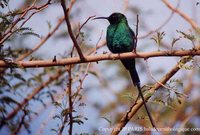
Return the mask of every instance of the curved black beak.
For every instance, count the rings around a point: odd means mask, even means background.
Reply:
[[[100,19],[107,19],[108,21],[108,17],[96,17],[91,20]]]

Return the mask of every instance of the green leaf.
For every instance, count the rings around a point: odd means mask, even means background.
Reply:
[[[51,21],[47,21],[47,23],[49,30],[53,27],[52,26],[50,22]]]
[[[19,104],[17,101],[7,96],[5,97],[0,98],[0,101],[3,102],[4,102],[8,104],[12,103],[17,104]]]
[[[54,105],[62,108],[61,105],[61,103],[57,102],[53,102]]]
[[[136,97],[133,97],[132,93],[126,93],[128,94],[123,94],[122,97],[131,101],[136,99],[134,98]]]
[[[79,125],[84,124],[84,122],[82,120],[78,119],[74,120],[73,119],[73,123],[77,123]]]
[[[14,73],[13,76],[18,79],[24,81],[22,82],[26,82],[26,81],[22,76],[22,75],[18,73]]]
[[[160,50],[160,48],[161,42],[164,36],[165,36],[165,32],[157,32],[155,36],[154,34],[153,36],[154,37],[150,38],[156,42],[158,46],[158,50]]]
[[[34,36],[40,38],[41,38],[39,34],[29,31],[27,32],[23,32],[22,35],[26,35],[24,36],[29,35]]]
[[[62,118],[58,115],[56,115],[52,117],[54,118],[52,119],[57,119],[55,118],[60,119]]]
[[[62,116],[66,116],[70,113],[70,109],[69,108],[65,108],[67,109],[62,110],[61,114]]]
[[[51,131],[56,132],[54,133],[58,134],[58,131],[55,129],[51,129]]]
[[[36,37],[41,38],[39,34],[35,33],[32,28],[27,27],[23,27],[19,29],[18,28],[17,32],[22,35],[31,35]]]
[[[177,99],[179,100],[177,100],[180,105],[182,102],[180,98]]]
[[[171,42],[172,45],[172,49],[174,47],[175,43],[181,39],[180,37],[178,38],[173,38],[172,43]]]
[[[177,30],[177,32],[182,34],[184,38],[191,40],[193,42],[195,40],[195,36],[190,34],[185,33],[181,31]]]

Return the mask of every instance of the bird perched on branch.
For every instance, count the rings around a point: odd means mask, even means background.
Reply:
[[[131,52],[136,50],[137,38],[135,35],[135,34],[131,28],[129,27],[128,22],[125,16],[126,15],[124,15],[120,13],[114,13],[107,17],[97,17],[93,19],[104,19],[108,20],[110,24],[107,29],[107,33],[106,37],[107,45],[109,49],[112,53],[120,53]],[[139,95],[142,99],[146,110],[149,117],[151,123],[154,128],[155,126],[155,125],[151,116],[150,112],[149,112],[144,98],[142,93],[140,85],[140,81],[135,65],[135,60],[134,58],[130,58],[128,59],[122,59],[121,61],[122,63],[129,72],[133,83],[138,89],[139,92],[138,97]]]

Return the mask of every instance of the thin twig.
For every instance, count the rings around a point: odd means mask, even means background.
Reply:
[[[149,74],[153,80],[157,83],[158,83],[163,87],[169,90],[175,92],[173,93],[177,93],[184,96],[186,98],[188,98],[188,95],[185,94],[177,91],[172,88],[169,87],[163,84],[154,78],[150,70],[147,59],[145,59],[145,63],[146,63],[147,70],[149,73]]]
[[[96,55],[98,47],[98,45],[102,37],[103,33],[103,31],[101,31],[101,34],[98,40],[97,41],[97,42],[95,46],[95,51],[94,51]]]
[[[198,24],[185,14],[179,10],[175,8],[166,0],[162,0],[165,5],[170,9],[178,14],[183,18],[191,25],[194,30],[196,30],[198,27],[199,29]]]
[[[81,25],[76,36],[76,40],[77,39],[79,35],[81,30],[87,23],[91,18],[95,17],[94,14],[93,16],[89,16],[85,22]]]
[[[166,25],[168,24],[168,23],[172,18],[175,12],[173,10],[170,15],[160,26],[155,29],[150,31],[144,35],[137,37],[140,39],[141,39],[145,38],[154,33],[159,31],[161,29]],[[180,0],[179,0],[178,4],[177,4],[176,8],[177,10],[180,4]]]
[[[136,45],[134,50],[136,53],[136,49],[138,40],[138,33],[139,21],[139,15],[137,13],[137,21],[136,28],[135,41],[135,45]]]
[[[81,25],[76,35],[76,40],[77,40],[80,34],[81,30],[84,26],[85,24],[86,26],[86,24],[90,19],[94,17],[95,16],[92,16],[88,17],[86,21]],[[71,52],[71,56],[72,58],[72,54],[74,50],[75,46],[74,45]]]
[[[80,83],[75,94],[74,93],[74,97],[73,104],[75,102],[76,98],[79,94],[82,89],[83,82],[88,75],[88,71],[91,63],[88,63],[84,74],[82,78],[83,79],[80,79],[79,83],[80,81]]]
[[[14,132],[13,134],[17,135],[19,132],[21,128],[25,121],[26,113],[26,111],[24,111],[24,113],[19,124],[17,128]]]

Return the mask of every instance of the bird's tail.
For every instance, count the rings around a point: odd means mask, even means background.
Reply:
[[[135,59],[124,59],[126,60],[121,60],[123,64],[129,72],[133,83],[135,87],[136,86],[137,87],[139,92],[139,96],[141,97],[147,113],[151,123],[154,128],[156,128],[156,127],[153,120],[151,115],[146,104],[146,102],[142,93],[140,85],[140,81],[135,65]]]
[[[122,62],[122,63],[129,72],[131,76],[131,78],[133,82],[134,86],[140,86],[140,81],[135,65],[135,59],[125,59],[120,61]]]

